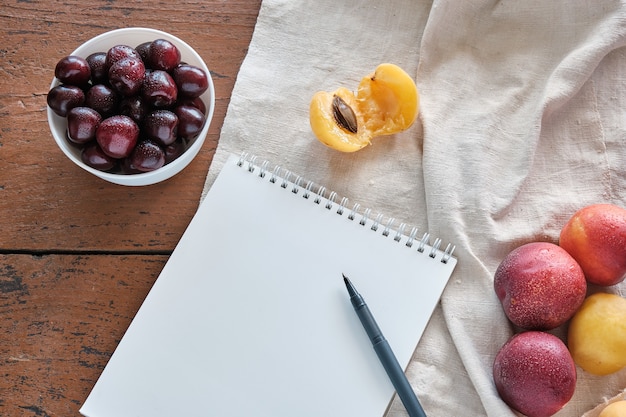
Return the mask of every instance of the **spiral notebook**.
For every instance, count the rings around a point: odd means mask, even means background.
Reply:
[[[440,239],[429,239],[429,234],[376,214],[286,170],[245,156],[230,156],[79,412],[88,417],[178,417],[333,417],[338,416],[383,417],[395,393],[351,305],[342,277],[343,272],[360,289],[404,370],[457,263],[451,244],[444,248]]]

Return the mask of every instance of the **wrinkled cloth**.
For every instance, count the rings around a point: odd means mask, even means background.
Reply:
[[[206,193],[229,154],[249,153],[323,185],[354,202],[419,228],[456,245],[458,264],[406,372],[429,417],[472,416],[517,416],[498,396],[492,378],[492,364],[498,349],[516,332],[504,314],[493,289],[493,275],[502,258],[514,248],[534,240],[558,243],[559,231],[575,210],[592,203],[611,203],[626,207],[626,2],[611,0],[584,1],[402,0],[381,2],[348,0],[264,0],[250,46],[237,78],[218,146],[206,180]],[[415,78],[420,94],[420,117],[406,132],[374,139],[371,145],[355,153],[340,153],[317,142],[309,126],[309,101],[317,90],[332,91],[341,86],[355,90],[361,78],[370,73],[383,61],[397,64]],[[606,403],[626,389],[626,370],[600,378],[579,369],[575,396],[556,416],[597,416]],[[407,416],[400,401],[394,397],[387,417]],[[626,296],[626,282],[603,290]],[[551,332],[565,340],[564,326]],[[305,262],[324,262],[313,257]]]

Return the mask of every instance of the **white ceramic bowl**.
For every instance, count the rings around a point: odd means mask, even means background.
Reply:
[[[116,45],[126,45],[135,47],[144,42],[152,41],[156,39],[165,39],[171,42],[179,48],[182,61],[200,68],[206,72],[209,83],[207,91],[202,94],[201,98],[206,106],[206,122],[201,132],[189,145],[186,151],[175,160],[154,171],[134,174],[122,174],[99,171],[83,163],[81,159],[81,150],[70,143],[66,136],[67,124],[66,118],[60,117],[48,107],[47,116],[51,132],[56,142],[65,155],[77,165],[96,176],[112,183],[130,186],[140,186],[154,184],[170,178],[184,169],[198,153],[206,138],[213,115],[215,102],[214,87],[210,72],[205,63],[195,50],[182,40],[168,33],[153,29],[145,28],[123,28],[104,33],[95,37],[84,43],[71,53],[59,55],[59,59],[66,55],[76,55],[84,58],[95,52],[105,52],[110,48]],[[53,78],[50,89],[59,84],[59,79]]]

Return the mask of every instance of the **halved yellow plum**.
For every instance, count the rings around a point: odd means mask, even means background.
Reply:
[[[406,72],[395,64],[383,63],[376,68],[374,72],[363,78],[359,84],[356,94],[342,86],[333,92],[320,91],[313,96],[310,106],[310,122],[312,130],[320,142],[331,148],[344,152],[354,152],[368,145],[374,137],[393,134],[408,129],[416,120],[419,110],[419,96],[415,82]]]

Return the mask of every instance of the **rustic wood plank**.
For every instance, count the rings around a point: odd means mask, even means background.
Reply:
[[[0,260],[0,416],[77,416],[79,408],[95,382],[166,261],[167,256],[102,256],[64,256],[1,255]]]

